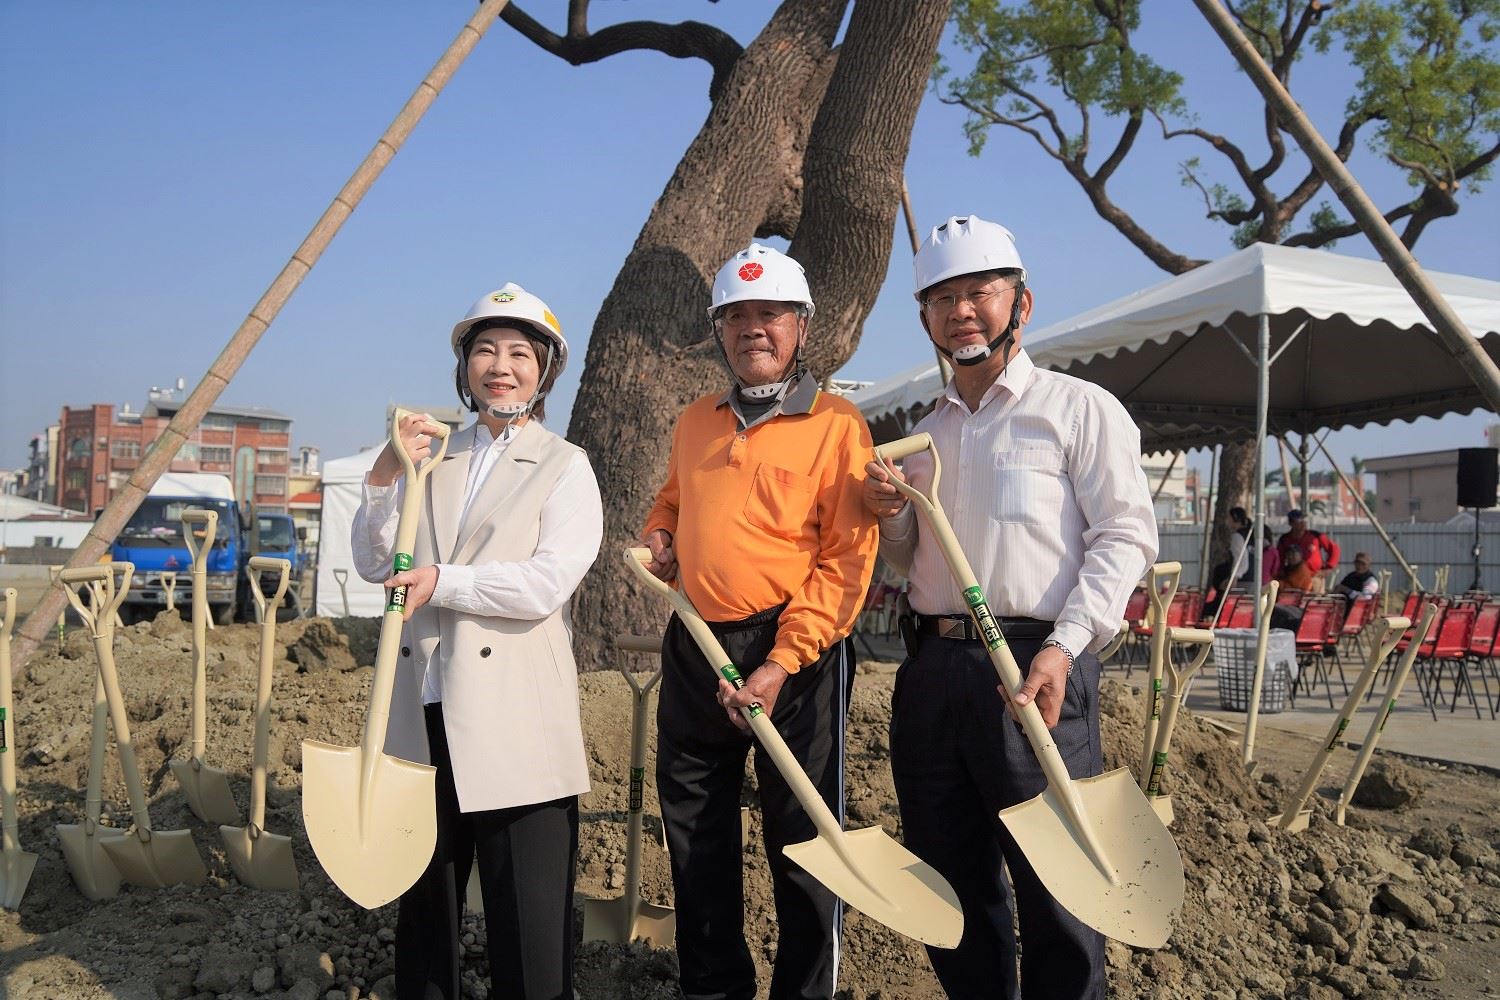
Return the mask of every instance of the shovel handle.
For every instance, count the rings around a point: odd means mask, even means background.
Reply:
[[[252,594],[261,613],[261,641],[258,665],[254,754],[252,761],[252,773],[249,828],[252,837],[257,837],[264,826],[271,695],[275,644],[276,616],[275,612],[288,588],[291,562],[283,558],[256,556],[247,561],[247,570]],[[261,575],[267,572],[278,573],[278,584],[273,597],[268,600],[262,590]]]
[[[278,607],[288,588],[291,565],[290,561],[282,558],[261,556],[255,556],[248,561],[246,571],[250,584],[252,596],[264,619],[267,611]],[[268,599],[263,591],[261,577],[265,573],[278,573],[278,583],[273,595]]]
[[[758,704],[739,709],[758,740],[771,758],[819,833],[856,873],[860,871],[860,865],[849,855],[842,828],[770,720]],[[721,677],[739,689],[743,687],[743,679],[718,640],[684,594],[655,577],[646,566],[651,560],[650,549],[642,547],[624,549],[626,564],[648,587],[667,599],[702,651],[716,677]],[[870,884],[872,891],[880,891]]]
[[[1380,635],[1371,645],[1369,658],[1352,686],[1338,715],[1331,724],[1326,739],[1307,770],[1302,783],[1278,818],[1281,829],[1289,829],[1314,791],[1328,760],[1341,741],[1343,734],[1369,689],[1381,663],[1390,655],[1411,623],[1409,619],[1401,617],[1387,617],[1380,620]]]
[[[0,849],[8,860],[19,850],[16,796],[15,756],[12,707],[13,701],[13,683],[11,663],[11,636],[16,615],[18,592],[13,588],[6,587],[0,593],[4,606],[0,618],[0,830]]]
[[[1167,623],[1168,611],[1177,591],[1182,571],[1181,562],[1160,562],[1147,569],[1146,586],[1149,601],[1148,622],[1151,631],[1148,660],[1147,703],[1145,715],[1145,730],[1142,761],[1138,773],[1144,790],[1149,781],[1149,775],[1153,767],[1154,752],[1163,706],[1163,680],[1168,648]]]
[[[203,557],[212,546],[216,537],[219,517],[217,511],[205,508],[191,507],[182,512],[180,519],[183,526],[184,541],[192,560],[192,573],[195,578],[207,572],[206,561]],[[202,531],[195,531],[193,527],[201,527]]]
[[[885,463],[897,461],[915,454],[932,449],[932,440],[930,434],[923,432],[881,445],[875,449],[876,458]]]
[[[1257,616],[1258,620],[1256,649],[1249,700],[1246,707],[1246,719],[1242,742],[1242,762],[1248,771],[1254,767],[1254,746],[1269,637],[1271,610],[1275,607],[1280,585],[1278,581],[1271,580],[1262,590],[1258,598]]]
[[[1166,669],[1171,673],[1171,682],[1161,720],[1155,739],[1145,792],[1148,797],[1160,796],[1161,779],[1166,770],[1170,744],[1179,710],[1189,681],[1202,667],[1211,653],[1215,634],[1207,629],[1167,626],[1166,630],[1169,643],[1174,642],[1198,646],[1198,650],[1188,665],[1180,670],[1173,665],[1169,656],[1166,661]]]
[[[96,638],[107,636],[112,640],[116,613],[127,597],[135,566],[128,562],[111,562],[63,570],[59,576],[65,584],[87,583],[91,603],[86,607],[78,592],[71,586],[66,588],[69,600]],[[117,585],[115,577],[117,572],[123,575]]]
[[[929,495],[892,476],[890,483],[922,513],[964,597],[969,610],[1016,715],[1049,783],[1049,790],[1056,795],[1069,824],[1102,875],[1113,885],[1121,884],[1119,871],[1106,853],[1088,817],[1081,798],[1034,701],[1015,707],[1014,696],[1025,683],[1021,671],[988,605],[978,581],[936,496],[940,472],[939,455],[928,434],[913,436],[876,450],[876,460],[889,469],[888,455],[917,453],[924,447],[930,450],[933,467]]]

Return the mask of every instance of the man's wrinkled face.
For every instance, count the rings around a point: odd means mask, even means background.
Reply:
[[[729,304],[720,313],[719,318],[725,353],[736,377],[748,388],[778,381],[787,375],[805,336],[805,328],[799,307],[793,303],[765,300],[747,300]]]

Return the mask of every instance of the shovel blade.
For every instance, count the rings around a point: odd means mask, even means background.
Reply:
[[[121,837],[120,831],[110,831],[106,836],[96,828],[96,833],[90,836],[81,824],[60,824],[55,827],[67,866],[81,894],[92,902],[112,898],[118,894],[122,880],[119,870],[103,847],[104,839]]]
[[[954,890],[936,870],[913,854],[877,826],[843,833],[844,848],[854,865],[846,862],[836,846],[823,837],[784,848],[786,856],[809,872],[837,896],[869,917],[911,938],[935,947],[956,948],[963,933],[963,913]]]
[[[372,910],[397,898],[415,883],[432,860],[436,840],[435,768],[379,754],[368,788],[362,788],[363,750],[309,740],[303,743],[303,818],[309,841],[329,877],[355,903]],[[366,811],[367,821],[362,823],[362,797]]]
[[[1061,905],[1081,921],[1110,938],[1138,947],[1159,948],[1166,942],[1183,899],[1185,879],[1181,857],[1169,832],[1126,767],[1105,774],[1072,782],[1083,804],[1086,820],[1105,849],[1117,881],[1103,873],[1075,830],[1057,794],[1051,789],[1028,801],[1003,810],[998,814],[1046,888]]]
[[[220,835],[233,870],[241,882],[259,889],[274,891],[295,891],[300,887],[290,838],[261,831],[254,837],[249,827],[220,826]]]
[[[142,840],[138,830],[104,841],[104,848],[125,881],[143,887],[160,888],[176,884],[198,884],[206,879],[207,871],[189,831],[149,831],[148,839]]]
[[[13,910],[18,909],[39,857],[33,853],[17,850],[6,854],[0,864],[0,906]]]
[[[631,919],[623,897],[612,899],[584,899],[583,942],[600,941],[613,944],[627,944],[637,940],[643,941],[654,948],[672,948],[675,942],[675,912],[673,908],[644,902],[638,902],[635,918]]]
[[[200,763],[196,768],[192,760],[173,759],[170,763],[170,769],[183,791],[191,810],[199,819],[212,824],[229,825],[239,821],[240,815],[231,790],[226,772]]]

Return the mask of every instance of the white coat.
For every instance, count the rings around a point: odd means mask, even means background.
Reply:
[[[568,604],[540,621],[476,615],[428,604],[417,610],[404,628],[384,752],[419,763],[430,763],[422,700],[423,679],[429,667],[440,671],[443,713],[460,810],[470,812],[548,801],[589,791]],[[413,556],[413,566],[523,561],[536,552],[542,508],[559,478],[579,449],[533,420],[522,427],[488,475],[461,525],[474,427],[455,433],[445,456],[429,476]]]

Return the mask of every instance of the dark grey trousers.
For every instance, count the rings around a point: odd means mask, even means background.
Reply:
[[[902,663],[895,682],[891,728],[892,765],[906,846],[947,878],[959,896],[965,919],[964,935],[957,950],[928,948],[929,958],[946,993],[955,1000],[1103,998],[1105,985],[1104,938],[1060,907],[1049,894],[997,816],[999,810],[1039,795],[1048,784],[1022,730],[1008,715],[997,687],[997,674],[980,642],[921,636],[916,654]],[[1054,739],[1072,777],[1092,776],[1102,772],[1098,698],[1100,666],[1095,656],[1078,656]],[[1041,645],[1040,640],[1019,640],[1009,643],[1023,674]],[[1011,887],[1020,925],[1019,978]]]

